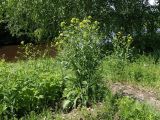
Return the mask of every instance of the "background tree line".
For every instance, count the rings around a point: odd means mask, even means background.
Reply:
[[[60,0],[62,1],[56,0],[0,0],[0,35],[3,35],[4,31],[9,31],[9,33],[19,39],[22,39],[26,41],[42,42],[46,42],[51,40],[55,38],[59,34],[60,28],[59,24],[63,21],[66,21],[74,17],[83,18],[90,15],[96,20],[100,22],[101,27],[101,31],[105,34],[107,38],[112,37],[112,34],[120,31],[126,34],[130,34],[134,37],[135,43],[134,41],[135,46],[143,50],[145,50],[148,46],[152,49],[156,49],[160,47],[160,36],[158,32],[157,34],[157,29],[160,28],[160,5],[158,0],[157,5],[153,6],[149,5],[147,0]]]

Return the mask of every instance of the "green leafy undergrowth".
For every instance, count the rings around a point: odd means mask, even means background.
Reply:
[[[21,116],[31,111],[38,111],[43,108],[49,105],[55,108],[59,102],[61,98],[63,90],[63,82],[61,76],[61,71],[59,66],[57,66],[55,62],[51,59],[37,59],[39,60],[20,61],[16,63],[7,63],[3,61],[0,62],[0,117],[3,118],[5,117],[3,116],[12,117],[14,116],[17,117]]]
[[[117,95],[117,94],[112,97],[108,99],[107,100],[105,104],[104,112],[101,112],[103,113],[99,115],[99,119],[104,120],[159,120],[160,118],[160,113],[156,111],[151,107],[144,103],[142,103],[129,97],[122,97],[121,95]]]
[[[45,110],[40,114],[36,114],[35,112],[31,112],[30,114],[25,117],[21,118],[21,120],[45,120],[43,119],[52,120],[81,120],[79,119],[88,120],[159,120],[160,118],[160,113],[156,111],[152,108],[149,106],[148,106],[145,104],[128,97],[123,97],[120,95],[117,95],[113,96],[107,97],[105,102],[96,104],[89,108],[84,107],[75,109],[69,113],[66,114],[62,113],[54,113],[50,110]]]
[[[142,56],[134,61],[135,62],[123,61],[122,61],[111,56],[108,56],[104,61],[102,67],[103,65],[103,70],[104,70],[103,74],[105,79],[108,79],[113,81],[130,82],[140,83],[149,86],[153,86],[159,89],[160,84],[159,79],[160,81],[160,64],[159,62],[155,63],[153,59],[151,57],[147,56]]]

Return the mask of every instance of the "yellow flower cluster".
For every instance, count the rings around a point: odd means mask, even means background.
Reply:
[[[88,19],[92,19],[92,17],[90,16],[88,16]]]
[[[86,19],[83,20],[80,22],[80,20],[78,18],[72,18],[70,22],[72,25],[74,25],[74,28],[76,28],[77,29],[79,27],[79,28],[86,28],[87,26],[90,26],[92,29],[97,29],[97,27],[99,23],[98,21],[93,22],[93,23],[91,22],[92,17],[91,16],[88,16]],[[65,22],[61,22],[60,26],[63,28],[65,28],[66,23]],[[91,24],[92,23],[92,24]]]
[[[119,32],[118,31],[117,36],[121,36],[122,34],[123,33]]]
[[[100,23],[97,21],[95,21],[94,24],[97,25]]]
[[[63,27],[65,26],[65,22],[61,22],[60,26]]]
[[[89,16],[90,19],[85,19],[81,22],[79,23],[79,27],[82,28],[83,28],[89,24],[90,22],[91,24],[91,22],[90,18],[91,20],[91,16]]]
[[[80,28],[84,28],[85,26],[86,25],[82,22],[80,22],[79,25]]]
[[[61,40],[62,41],[57,41],[55,44],[55,46],[57,50],[61,50],[62,48],[63,41]]]
[[[131,35],[129,34],[127,37],[128,41],[126,42],[130,43],[134,40],[133,39]]]
[[[126,36],[123,36],[122,32],[118,32],[117,35],[118,39],[123,40],[123,37],[127,38],[125,42],[128,44],[131,44],[133,40],[132,36],[130,34]]]
[[[79,19],[77,18],[72,18],[71,21],[72,24],[76,24],[79,23]]]

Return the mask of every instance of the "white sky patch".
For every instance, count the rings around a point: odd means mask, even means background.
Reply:
[[[150,5],[156,5],[156,0],[149,0]]]

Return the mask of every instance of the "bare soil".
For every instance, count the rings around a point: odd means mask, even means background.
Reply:
[[[118,93],[122,94],[122,95],[131,97],[141,102],[144,102],[154,107],[156,108],[154,109],[160,110],[160,101],[157,96],[157,93],[153,91],[149,90],[147,90],[143,88],[137,86],[125,84],[119,83],[114,83],[110,85],[111,91],[114,93],[112,94]]]

